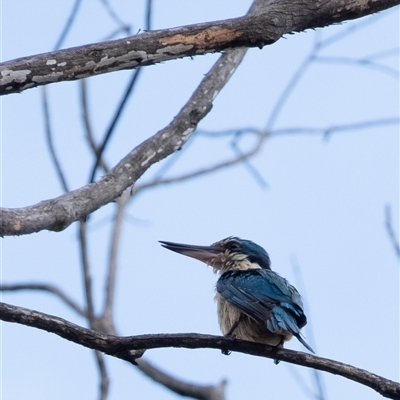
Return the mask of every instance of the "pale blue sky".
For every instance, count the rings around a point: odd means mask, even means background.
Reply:
[[[384,226],[384,205],[391,204],[394,229],[399,233],[399,126],[395,125],[332,134],[327,140],[319,135],[278,135],[266,141],[261,152],[250,162],[269,186],[263,189],[243,165],[185,183],[153,189],[135,198],[129,208],[130,219],[124,226],[116,298],[116,327],[122,335],[173,332],[219,333],[213,297],[216,277],[206,265],[162,249],[157,240],[207,245],[232,234],[252,240],[266,248],[272,260],[272,268],[298,287],[306,300],[309,323],[318,355],[356,366],[394,380],[399,380],[399,265]],[[367,18],[324,29],[287,36],[274,45],[250,50],[236,73],[215,101],[213,109],[198,128],[211,131],[242,127],[264,128],[280,93],[317,40],[336,35],[350,27],[365,24],[349,36],[323,49],[322,56],[354,58],[397,49],[397,54],[377,60],[398,72],[399,16],[398,8]],[[349,64],[314,63],[306,72],[276,121],[275,128],[316,127],[320,128],[399,116],[399,80],[389,73]],[[46,332],[4,322],[2,326],[2,399],[97,399],[98,377],[92,352]],[[35,89],[2,98],[2,204],[6,207],[26,206],[63,194],[45,146],[40,90]],[[228,378],[227,399],[312,399],[295,381],[293,369],[311,384],[311,370],[235,353],[227,357],[214,350],[163,349],[147,351],[146,357],[174,375],[196,383],[209,384]],[[210,55],[170,62],[146,68],[105,156],[111,166],[131,149],[171,121],[219,55]],[[55,283],[81,302],[82,290],[77,242],[77,225],[73,225],[62,233],[44,232],[22,237],[6,237],[2,242],[2,276],[4,284],[31,281]],[[74,2],[23,1],[2,1],[2,60],[6,60],[52,50]],[[74,189],[86,184],[92,162],[84,137],[80,115],[78,82],[49,85],[55,143],[70,186]],[[211,0],[196,1],[155,1],[153,29],[239,16],[245,13],[250,2],[220,0],[217,5]],[[177,396],[148,380],[123,361],[106,357],[111,379],[110,400],[126,398],[172,400]],[[96,137],[101,138],[131,72],[125,71],[89,79],[90,105]],[[99,1],[84,1],[64,48],[102,40],[116,28]],[[108,205],[91,216],[90,250],[97,305],[102,305],[103,276],[108,254],[109,224],[100,222],[113,217],[114,205]],[[232,156],[229,138],[220,140],[194,135],[186,151],[171,170],[171,175],[186,172]],[[3,301],[60,316],[81,325],[83,321],[51,296],[37,293],[3,294]],[[322,373],[328,399],[381,399],[375,391],[337,376]],[[123,21],[133,25],[132,33],[143,28],[143,1],[112,1]],[[293,259],[301,266],[302,286],[292,267]],[[152,167],[142,179],[147,181],[162,165]],[[286,347],[303,351],[300,344],[292,340]],[[251,137],[243,141],[244,148],[253,144]]]

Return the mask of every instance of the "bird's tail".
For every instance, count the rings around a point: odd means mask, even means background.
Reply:
[[[278,306],[275,306],[272,311],[270,319],[267,322],[267,328],[272,332],[279,332],[283,330],[290,332],[310,351],[315,354],[314,350],[309,346],[303,338],[300,332],[300,328],[298,324],[298,320],[302,317],[305,318],[304,314],[302,314],[301,310],[296,309],[293,305],[286,303],[282,303]]]
[[[308,350],[314,354],[315,354],[315,351],[310,347],[312,346],[309,346],[303,338],[301,334],[299,333],[293,333],[296,338],[301,342],[303,346],[307,348]]]

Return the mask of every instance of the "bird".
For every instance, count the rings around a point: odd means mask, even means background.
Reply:
[[[220,274],[216,284],[216,295],[218,320],[221,331],[225,336],[229,336],[244,340],[266,344],[278,348],[283,348],[283,344],[294,336],[298,339],[303,346],[314,354],[314,350],[307,344],[300,331],[307,323],[301,296],[294,286],[290,285],[288,281],[272,270],[270,258],[265,249],[252,241],[231,236],[208,246],[191,245],[164,241],[160,241],[161,245],[167,249],[203,262],[212,267],[215,273]]]

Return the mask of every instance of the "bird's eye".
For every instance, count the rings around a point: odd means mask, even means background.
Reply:
[[[234,251],[238,251],[240,250],[240,246],[239,243],[235,242],[231,242],[228,247],[229,247],[229,250]]]

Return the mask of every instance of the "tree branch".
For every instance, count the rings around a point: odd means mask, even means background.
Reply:
[[[138,367],[143,373],[156,382],[164,386],[174,392],[182,396],[189,397],[201,400],[225,400],[225,389],[227,382],[224,380],[217,385],[203,385],[195,384],[183,381],[180,379],[175,378],[151,364],[148,360],[141,359],[137,361]]]
[[[92,277],[90,268],[88,251],[87,236],[87,226],[85,221],[81,220],[79,223],[79,231],[78,235],[79,239],[79,248],[81,261],[83,282],[84,284],[84,292],[86,304],[86,316],[90,327],[94,329],[97,321],[94,310],[93,294],[92,285]]]
[[[66,176],[63,170],[58,156],[57,155],[53,139],[53,131],[51,127],[49,105],[47,93],[47,88],[43,86],[41,93],[42,101],[42,105],[44,120],[46,141],[49,151],[50,156],[58,177],[61,186],[64,192],[69,192],[69,186],[67,183]]]
[[[322,27],[371,14],[398,5],[400,0],[332,0],[325,2],[309,0],[296,1],[288,0],[273,0],[265,2],[259,13],[222,21],[209,22],[162,30],[151,31],[117,40],[81,46],[8,61],[0,64],[0,95],[20,92],[27,89],[56,82],[74,80],[114,71],[137,68],[179,58],[188,57],[218,52],[228,49],[247,47],[261,47],[274,43],[284,34]]]
[[[13,322],[47,331],[88,348],[97,350],[118,358],[132,361],[128,354],[131,350],[176,347],[191,349],[208,348],[235,351],[255,356],[275,359],[336,374],[369,387],[373,389],[385,397],[395,399],[400,399],[400,384],[364,370],[346,364],[305,353],[286,349],[280,349],[262,344],[244,341],[226,337],[191,333],[192,334],[165,334],[143,335],[124,337],[109,335],[84,328],[57,317],[20,307],[0,303],[0,319],[4,321]]]
[[[187,141],[199,122],[210,110],[214,99],[227,82],[245,55],[246,49],[240,49],[225,53],[204,78],[189,100],[169,125],[139,145],[126,156],[100,180],[54,199],[43,201],[35,205],[18,209],[4,208],[0,209],[0,236],[27,234],[44,230],[61,231],[77,220],[84,218],[91,213],[121,195],[124,190],[131,185],[153,164],[165,158],[182,147]]]
[[[400,259],[400,245],[392,224],[391,209],[390,205],[386,205],[385,208],[385,226],[391,243],[398,259]]]
[[[101,318],[104,324],[114,330],[113,311],[115,296],[115,291],[117,268],[117,261],[121,239],[125,210],[130,198],[129,193],[125,193],[117,199],[117,205],[116,214],[113,223],[113,229],[110,246],[107,274],[105,282],[105,300]]]
[[[83,78],[80,82],[80,96],[82,111],[82,120],[84,127],[85,132],[85,136],[92,151],[95,156],[99,151],[99,147],[96,143],[94,136],[90,117],[88,101],[88,95],[87,80]],[[105,162],[103,158],[100,159],[99,165],[103,170],[106,174],[109,170],[109,169]]]
[[[150,182],[135,186],[132,191],[132,195],[136,195],[137,193],[147,189],[153,188],[158,186],[181,182],[182,182],[201,176],[211,173],[216,172],[222,169],[227,168],[239,163],[247,160],[259,152],[265,139],[269,136],[269,132],[258,132],[258,140],[254,147],[248,151],[230,159],[195,171],[180,175],[169,178],[158,178],[151,181]]]
[[[65,293],[60,289],[55,286],[50,284],[40,283],[21,283],[19,284],[4,284],[0,285],[0,291],[5,292],[13,292],[25,290],[29,290],[46,292],[54,295],[60,299],[64,303],[82,317],[86,317],[85,311],[73,300]]]

